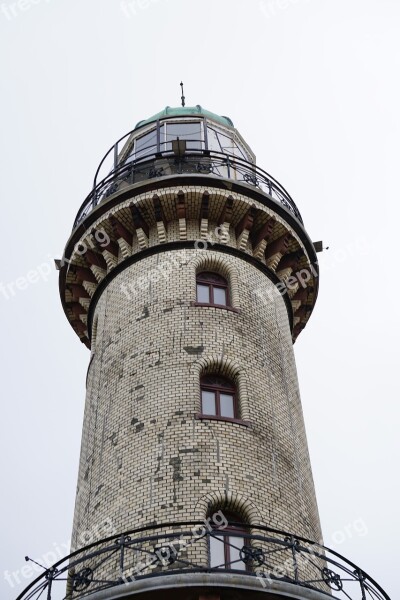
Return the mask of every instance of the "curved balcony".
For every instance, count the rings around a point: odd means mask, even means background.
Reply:
[[[99,182],[95,181],[95,186],[80,208],[74,223],[74,229],[102,202],[115,193],[130,185],[160,178],[176,175],[192,174],[213,176],[226,179],[256,187],[270,196],[294,215],[303,224],[299,210],[287,191],[269,174],[252,163],[229,154],[210,150],[186,150],[186,146],[184,141],[177,139],[172,144],[173,150],[148,154],[144,157],[118,165],[112,172]]]
[[[18,596],[17,600],[32,600],[42,598],[49,600],[76,600],[89,596],[93,600],[103,598],[129,598],[150,592],[152,597],[166,597],[166,589],[172,593],[172,598],[191,597],[187,588],[220,590],[234,588],[238,598],[244,598],[251,592],[267,592],[266,597],[278,597],[321,600],[331,598],[339,600],[391,600],[382,588],[361,569],[334,551],[295,535],[260,526],[251,526],[244,530],[242,524],[228,524],[242,528],[239,536],[232,534],[232,529],[212,529],[209,522],[185,522],[164,524],[135,530],[101,540],[74,552],[47,569]]]

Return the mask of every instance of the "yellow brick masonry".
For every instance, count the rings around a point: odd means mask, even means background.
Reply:
[[[245,515],[251,524],[262,524],[319,540],[321,535],[299,392],[287,310],[283,298],[270,292],[275,286],[262,271],[240,258],[211,250],[181,249],[155,254],[127,267],[106,285],[95,309],[91,365],[89,369],[73,537],[73,544],[84,530],[93,530],[102,520],[111,519],[115,528],[121,531],[155,523],[204,519],[211,507],[232,507]],[[196,418],[200,408],[200,373],[216,371],[229,375],[238,385],[241,417],[248,425]],[[196,271],[214,264],[231,282],[236,312],[221,308],[194,306]],[[146,274],[160,272],[164,263],[169,262],[168,277],[154,277],[148,286],[132,290],[130,285]],[[266,289],[264,295],[254,293]]]

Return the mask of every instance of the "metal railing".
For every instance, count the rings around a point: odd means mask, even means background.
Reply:
[[[249,526],[243,529],[243,524],[231,523],[225,528],[214,529],[206,522],[174,522],[135,530],[101,540],[74,552],[47,569],[18,596],[17,600],[36,600],[43,597],[49,600],[76,600],[98,591],[153,577],[199,573],[206,574],[219,574],[233,573],[254,578],[254,584],[260,585],[260,590],[267,588],[270,582],[280,581],[289,584],[302,588],[316,590],[329,598],[357,600],[391,600],[382,588],[361,569],[336,552],[302,537],[261,526]]]
[[[178,157],[170,150],[149,155],[119,165],[101,181],[95,182],[95,186],[80,208],[74,223],[74,228],[79,225],[98,204],[113,194],[132,184],[170,175],[183,174],[200,174],[229,179],[256,187],[268,194],[288,210],[302,223],[300,212],[287,191],[269,174],[252,163],[226,153],[200,149],[202,150],[188,150]],[[189,140],[192,145],[197,140]]]

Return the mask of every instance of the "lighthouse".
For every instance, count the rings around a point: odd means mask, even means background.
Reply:
[[[74,331],[90,352],[71,553],[35,581],[19,598],[36,598],[43,592],[49,598],[129,599],[228,600],[295,598],[321,600],[325,598],[388,599],[379,585],[360,568],[323,545],[299,391],[293,346],[311,316],[318,296],[319,276],[317,253],[321,248],[308,237],[299,209],[285,188],[256,162],[256,156],[229,118],[197,106],[187,106],[166,109],[144,120],[111,147],[99,165],[91,192],[80,207],[59,266],[62,307]]]

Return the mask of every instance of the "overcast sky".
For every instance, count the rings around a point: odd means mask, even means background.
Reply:
[[[72,523],[89,352],[79,341],[63,314],[58,294],[58,280],[51,259],[61,256],[78,208],[90,190],[95,169],[108,147],[139,121],[180,100],[179,81],[184,80],[187,105],[200,104],[214,112],[229,116],[256,154],[258,164],[278,179],[291,193],[300,210],[312,241],[322,240],[330,249],[320,256],[321,274],[319,299],[311,319],[295,345],[301,392],[325,544],[334,548],[365,569],[394,598],[398,596],[399,484],[399,402],[398,301],[399,141],[400,136],[399,51],[400,1],[392,0],[166,0],[0,0],[1,201],[0,238],[1,249],[0,304],[3,417],[1,427],[2,484],[0,598],[13,598],[29,582],[20,574],[25,554],[38,558],[54,550],[65,554]],[[15,571],[23,584],[10,588],[3,571]]]

